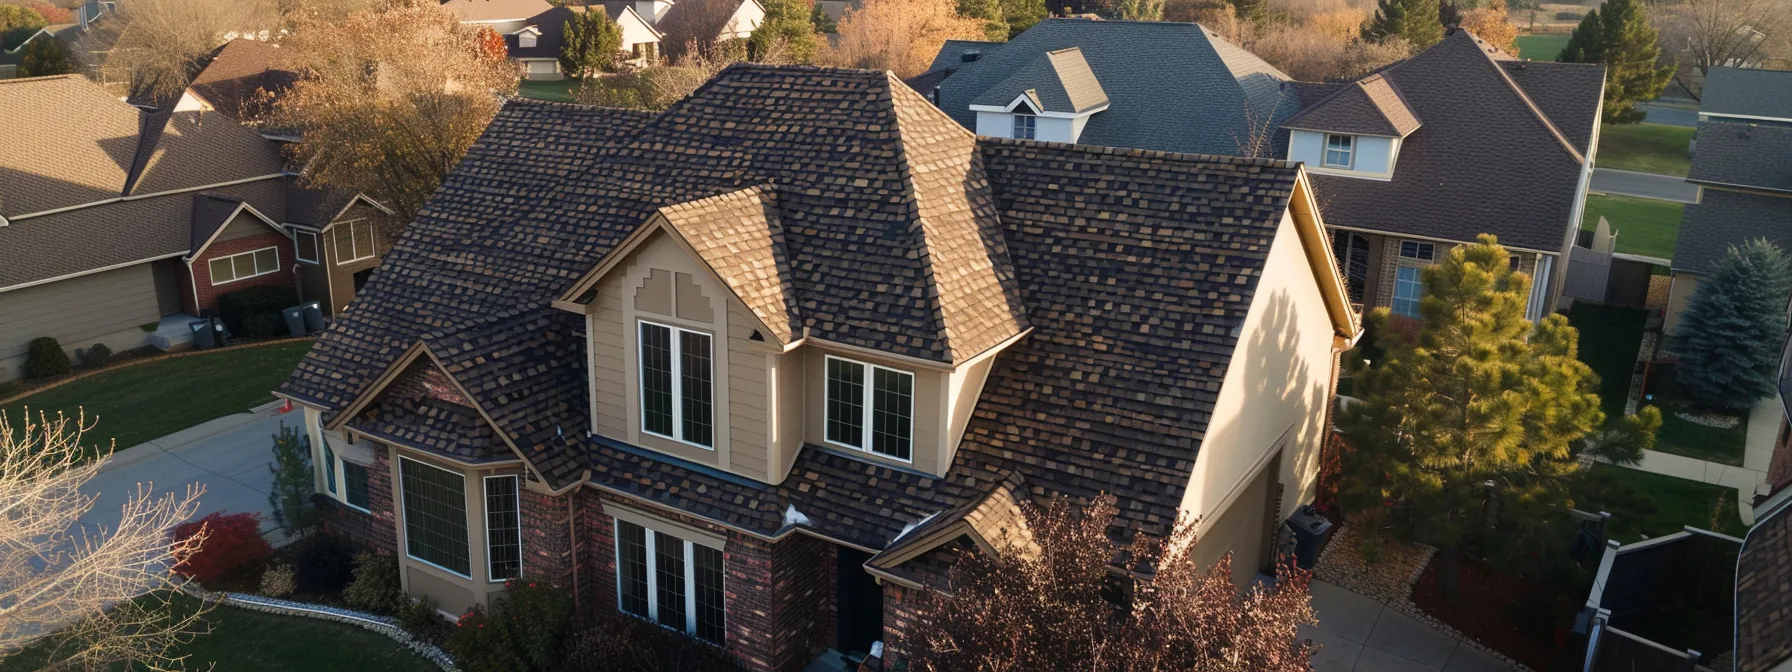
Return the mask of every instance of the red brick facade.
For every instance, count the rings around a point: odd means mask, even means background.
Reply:
[[[369,468],[368,490],[370,514],[354,509],[327,495],[321,494],[315,497],[319,505],[323,530],[357,547],[389,555],[395,554],[397,549],[395,513],[388,448],[375,442],[372,446],[375,457],[375,464]]]
[[[269,228],[268,233],[231,240],[215,241],[188,265],[192,274],[181,287],[183,309],[190,314],[199,315],[203,311],[215,311],[217,307],[217,296],[257,286],[295,286],[293,267],[295,262],[293,242],[286,236]],[[274,246],[279,256],[279,271],[221,285],[212,285],[210,270],[210,260]]]

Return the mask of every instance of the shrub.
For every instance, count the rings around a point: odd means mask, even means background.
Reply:
[[[357,609],[381,613],[394,613],[398,611],[404,599],[397,561],[392,557],[363,552],[354,557],[353,581],[343,590],[343,598],[348,605]]]
[[[248,288],[222,295],[218,299],[218,315],[232,334],[253,338],[265,338],[277,334],[284,321],[280,311],[298,304],[297,296],[291,287],[275,286],[261,286]]]
[[[278,434],[273,436],[272,450],[273,460],[269,466],[273,479],[273,486],[268,496],[274,521],[293,535],[308,535],[318,524],[318,511],[312,500],[314,475],[309,450],[301,440],[297,428],[281,423]]]
[[[571,598],[565,590],[551,585],[511,581],[506,583],[506,595],[496,599],[489,614],[479,606],[462,615],[448,644],[460,669],[466,672],[563,670],[562,656],[564,644],[570,633],[572,614]]]
[[[26,378],[42,378],[66,374],[72,370],[72,364],[69,358],[57,340],[51,337],[38,337],[29,343],[24,373]]]
[[[403,599],[397,613],[397,619],[400,626],[409,632],[430,641],[441,641],[445,636],[448,625],[439,612],[439,607],[434,599],[425,596],[419,599]]]
[[[343,543],[333,537],[319,534],[303,538],[292,548],[296,591],[307,595],[334,595],[343,591],[344,587],[353,579],[354,555]]]
[[[745,668],[737,663],[720,648],[712,646],[645,620],[613,612],[597,619],[575,637],[564,662],[564,671],[577,672],[744,672]]]
[[[84,351],[82,355],[82,362],[84,366],[91,367],[100,367],[107,363],[111,358],[113,354],[109,347],[101,343],[96,343],[91,347]]]
[[[271,597],[282,598],[291,595],[295,588],[295,571],[291,565],[280,563],[272,566],[265,571],[261,577],[260,590],[261,594]]]
[[[204,583],[217,581],[237,575],[253,563],[271,554],[273,548],[261,537],[260,528],[261,516],[256,513],[229,514],[220,510],[197,521],[184,523],[176,527],[174,535],[176,539],[185,539],[204,530],[206,536],[199,550],[174,567],[176,572]]]

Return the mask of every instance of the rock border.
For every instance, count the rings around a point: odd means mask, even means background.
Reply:
[[[459,672],[451,656],[439,647],[416,637],[398,625],[395,618],[331,606],[285,600],[247,593],[208,591],[190,584],[181,587],[182,591],[200,599],[260,612],[304,617],[349,624],[384,635],[408,647],[414,652],[433,663],[445,672]]]

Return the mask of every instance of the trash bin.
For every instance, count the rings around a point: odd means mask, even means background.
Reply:
[[[1286,523],[1293,533],[1295,540],[1295,553],[1297,566],[1302,569],[1312,569],[1316,562],[1321,543],[1334,525],[1310,506],[1304,506],[1289,517]]]
[[[193,335],[193,349],[208,349],[216,347],[217,343],[210,325],[211,320],[199,320],[188,323]]]
[[[314,301],[303,304],[302,306],[305,323],[305,328],[307,333],[316,333],[321,332],[324,328],[323,316],[319,302]]]
[[[303,306],[296,306],[282,310],[282,313],[285,324],[291,337],[300,337],[306,334],[305,327],[304,310]]]

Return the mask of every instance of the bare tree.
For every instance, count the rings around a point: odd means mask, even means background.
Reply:
[[[656,27],[663,35],[660,43],[668,62],[676,62],[685,58],[694,50],[706,58],[715,58],[719,56],[718,49],[725,48],[732,39],[719,39],[720,35],[741,4],[741,0],[683,0],[674,8],[669,10]]]
[[[1677,5],[1656,8],[1654,18],[1660,33],[1660,43],[1665,53],[1675,55],[1682,67],[1676,72],[1676,80],[1690,93],[1699,94],[1699,83],[1713,66],[1751,66],[1767,60],[1792,58],[1792,0],[1685,0]]]
[[[101,22],[110,31],[115,31],[116,39],[110,45],[100,69],[104,81],[125,83],[133,95],[156,99],[177,96],[206,64],[212,52],[231,38],[240,36],[265,37],[278,26],[279,14],[273,0],[132,0],[119,5],[116,20]]]
[[[126,661],[151,670],[178,669],[182,660],[170,651],[192,639],[202,624],[201,611],[176,615],[167,602],[174,587],[168,570],[199,549],[205,534],[171,542],[172,528],[195,513],[202,489],[191,485],[183,496],[155,494],[150,486],[143,486],[123,505],[117,526],[89,531],[79,520],[94,506],[95,498],[79,489],[98,473],[103,460],[89,459],[81,440],[86,429],[84,418],[31,421],[28,409],[20,432],[0,413],[0,549],[0,638],[0,660],[29,644],[43,644],[53,665],[92,669]]]
[[[947,39],[985,40],[983,21],[958,15],[955,0],[866,0],[861,7],[849,10],[838,22],[836,33],[838,38],[822,51],[819,61],[827,65],[894,71],[898,77],[912,77],[925,71]]]
[[[598,106],[652,110],[663,110],[687,96],[730,65],[748,61],[748,46],[745,40],[729,40],[707,50],[690,44],[682,51],[683,55],[674,63],[635,69],[615,75],[587,78],[574,93],[574,99],[579,103]],[[779,38],[766,43],[755,62],[770,64],[788,64],[793,62],[786,43]]]

